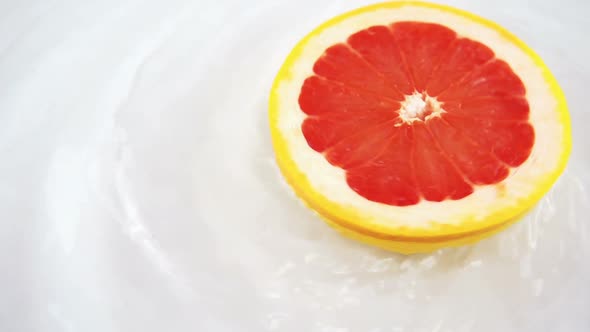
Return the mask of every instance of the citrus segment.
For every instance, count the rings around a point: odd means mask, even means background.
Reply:
[[[402,94],[396,94],[398,98],[403,96],[403,94],[411,94],[413,90],[409,75],[408,70],[404,64],[398,44],[395,41],[390,29],[384,26],[375,26],[364,30],[360,31],[350,36],[347,40],[347,44],[361,57],[366,61],[378,72],[383,76],[390,86],[393,87]]]
[[[461,128],[462,133],[474,141],[481,147],[487,147],[494,155],[497,158],[507,166],[515,167],[521,164],[527,159],[531,152],[534,142],[534,130],[528,122],[514,121],[502,121],[455,116],[452,112],[444,118],[450,125],[456,128]]]
[[[525,92],[525,88],[519,78],[513,72],[508,64],[502,60],[494,59],[475,69],[444,90],[439,95],[440,99],[448,101],[453,100],[462,100],[475,97],[512,96],[524,96]]]
[[[459,101],[445,100],[444,105],[445,110],[452,116],[470,118],[474,119],[516,121],[527,121],[529,113],[529,105],[524,96],[500,96],[498,97],[490,97],[468,98]]]
[[[428,82],[432,79],[431,74],[437,64],[440,60],[444,61],[444,55],[456,38],[455,32],[441,25],[428,23],[414,22],[399,22],[390,26],[393,36],[393,42],[398,45],[403,60],[409,71],[414,91],[424,91]]]
[[[414,204],[419,201],[419,195],[414,178],[414,170],[408,164],[408,160],[411,160],[413,133],[412,127],[406,125],[399,127],[393,127],[393,135],[380,145],[381,151],[375,151],[375,157],[369,160],[367,164],[363,166],[355,168],[351,168],[347,174],[347,182],[353,190],[370,200],[381,203],[402,206]],[[372,147],[378,149],[377,144]]]
[[[372,127],[350,134],[326,151],[325,154],[328,161],[332,164],[339,167],[347,169],[351,169],[359,167],[369,163],[378,158],[387,148],[387,144],[383,145],[383,142],[390,140],[396,139],[397,130],[393,125],[392,119],[388,119]],[[381,147],[382,151],[375,151]]]
[[[472,193],[473,189],[469,182],[468,183],[456,165],[452,163],[449,157],[438,144],[434,143],[435,139],[429,129],[422,123],[418,123],[414,125],[414,132],[415,142],[413,160],[418,188],[426,200],[438,202],[448,198],[453,199],[460,199]]]
[[[303,111],[309,115],[318,115],[328,113],[347,113],[351,112],[358,113],[391,112],[391,110],[399,107],[399,101],[394,100],[380,95],[371,93],[358,88],[352,88],[344,85],[344,84],[326,80],[317,76],[313,76],[306,79],[301,89],[301,93],[299,97],[299,103]]]
[[[333,81],[349,86],[353,88],[366,90],[381,96],[389,97],[396,100],[403,96],[395,87],[388,83],[383,75],[376,70],[348,45],[344,44],[337,44],[327,49],[324,54],[314,65],[314,72],[321,77]]]
[[[384,127],[382,123],[391,121],[392,116],[385,112],[376,112],[356,113],[352,118],[350,115],[337,112],[330,112],[319,115],[308,117],[302,125],[302,131],[307,138],[312,148],[317,151],[322,152],[348,137],[353,133],[360,136],[364,132],[368,134],[372,132],[380,127]]]
[[[492,50],[486,46],[478,42],[465,38],[458,38],[452,45],[446,53],[442,56],[442,60],[439,64],[433,71],[431,76],[437,78],[429,81],[426,90],[429,95],[438,95],[449,87],[453,83],[458,81],[494,58],[494,54]]]
[[[434,119],[427,124],[432,133],[433,139],[437,141],[450,160],[455,163],[462,173],[471,183],[481,185],[497,183],[507,177],[509,172],[508,168],[499,161],[485,146],[478,144],[463,133],[462,128],[455,128],[446,121],[442,119]]]

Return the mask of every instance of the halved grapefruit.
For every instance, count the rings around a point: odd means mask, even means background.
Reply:
[[[426,252],[442,247],[471,243],[501,230],[519,219],[547,192],[564,169],[571,149],[570,124],[565,99],[555,79],[539,57],[521,41],[498,25],[472,14],[446,6],[419,2],[391,2],[369,6],[338,16],[321,25],[299,42],[284,63],[275,80],[270,97],[270,123],[276,158],[282,172],[299,197],[326,221],[347,236],[384,248],[404,253]]]

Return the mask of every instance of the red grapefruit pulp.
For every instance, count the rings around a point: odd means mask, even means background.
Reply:
[[[305,80],[299,96],[299,106],[307,116],[302,125],[302,131],[310,147],[323,154],[330,163],[346,171],[346,180],[351,189],[371,201],[398,206],[415,205],[422,199],[437,202],[447,199],[456,200],[471,194],[476,186],[497,184],[509,175],[511,169],[520,165],[529,157],[534,143],[534,129],[528,121],[529,108],[523,83],[506,62],[497,58],[492,50],[480,42],[459,36],[452,30],[440,24],[417,22],[397,22],[388,26],[374,26],[355,33],[344,42],[329,47],[313,66],[314,74]]]

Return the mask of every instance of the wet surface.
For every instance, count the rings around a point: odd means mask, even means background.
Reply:
[[[590,331],[590,276],[589,173],[587,91],[590,51],[585,42],[587,3],[573,1],[497,2],[451,1],[447,2],[493,19],[521,37],[543,57],[563,87],[570,106],[574,132],[574,151],[566,174],[525,220],[499,235],[473,246],[408,257],[373,249],[340,237],[298,202],[275,167],[266,120],[267,95],[274,75],[295,42],[313,27],[331,16],[366,3],[361,1],[261,1],[257,2],[221,1],[205,5],[197,1],[24,1],[0,3],[0,184],[0,219],[4,225],[0,237],[0,286],[0,330],[7,331],[387,331]]]

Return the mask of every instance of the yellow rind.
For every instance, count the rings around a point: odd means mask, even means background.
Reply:
[[[323,218],[325,222],[342,234],[347,237],[361,242],[387,250],[405,254],[424,253],[434,251],[441,248],[454,247],[476,243],[482,239],[493,235],[507,228],[517,221],[518,221],[518,218],[505,223],[494,229],[486,232],[479,233],[476,235],[469,235],[449,240],[443,240],[435,242],[418,242],[406,241],[384,240],[359,233],[336,224],[329,219]]]
[[[521,40],[497,24],[474,14],[448,6],[417,1],[398,1],[381,3],[357,9],[330,19],[305,36],[294,48],[281,67],[275,79],[271,90],[269,104],[269,118],[272,140],[278,165],[285,178],[296,193],[309,207],[319,213],[322,218],[344,235],[368,244],[402,253],[428,252],[443,247],[456,246],[475,242],[498,232],[517,221],[547,193],[564,170],[572,149],[571,132],[571,125],[565,97],[555,78],[539,56]],[[389,226],[379,225],[364,219],[359,212],[350,207],[343,206],[330,200],[314,189],[307,178],[299,169],[291,157],[286,140],[278,129],[279,107],[278,85],[283,81],[290,79],[290,71],[307,43],[324,30],[346,19],[362,13],[388,8],[397,8],[405,6],[416,6],[436,9],[462,16],[496,31],[530,57],[541,71],[557,102],[559,121],[564,130],[561,154],[558,165],[552,173],[540,180],[535,191],[517,206],[504,209],[482,221],[476,221],[470,218],[466,218],[455,225],[436,222],[430,223],[427,228],[414,228],[407,226]]]

